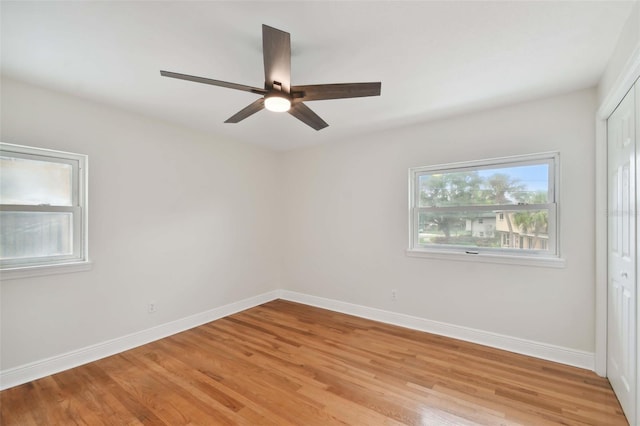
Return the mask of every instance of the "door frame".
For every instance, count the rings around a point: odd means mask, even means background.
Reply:
[[[599,376],[606,377],[607,371],[607,289],[608,284],[607,265],[608,260],[607,247],[608,243],[607,212],[608,195],[607,178],[607,120],[632,86],[640,76],[640,44],[635,49],[611,90],[605,96],[596,113],[595,168],[595,290],[595,343],[594,370]],[[640,315],[636,316],[638,323],[635,330],[640,331]],[[640,377],[640,369],[636,368],[637,377]],[[640,344],[640,338],[636,338],[637,344]],[[640,395],[640,387],[635,388],[639,390],[638,395]],[[639,302],[636,309],[640,308]]]

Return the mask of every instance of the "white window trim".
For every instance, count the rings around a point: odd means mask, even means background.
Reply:
[[[89,259],[84,261],[47,265],[27,266],[1,270],[0,273],[0,281],[10,280],[58,274],[64,274],[92,270],[92,263]]]
[[[51,157],[60,162],[64,162],[64,160],[77,161],[78,166],[77,171],[78,176],[74,181],[74,202],[72,208],[61,208],[65,210],[81,211],[81,218],[79,224],[74,226],[74,244],[79,244],[80,248],[78,256],[72,259],[60,258],[59,260],[40,264],[8,265],[0,268],[0,280],[6,280],[63,273],[68,273],[89,270],[92,265],[89,259],[88,234],[88,159],[87,155],[73,153],[42,148],[38,148],[0,142],[0,149],[14,154],[18,157],[23,156]],[[38,206],[19,206],[23,210],[38,211]],[[13,206],[5,206],[10,210]],[[54,206],[48,209],[56,209]]]
[[[410,168],[408,178],[409,203],[408,210],[408,236],[409,246],[406,252],[407,256],[433,259],[522,265],[529,266],[562,268],[566,266],[566,261],[561,256],[561,230],[559,225],[560,211],[560,195],[559,191],[560,175],[560,156],[558,152],[544,152],[541,153],[504,157],[472,161],[443,164]],[[419,247],[417,243],[418,215],[418,209],[415,205],[418,195],[418,190],[416,182],[418,176],[426,172],[441,171],[446,170],[450,172],[466,170],[471,168],[496,166],[515,163],[519,165],[538,164],[544,159],[550,163],[549,172],[552,176],[553,187],[550,194],[555,203],[549,215],[549,227],[555,229],[555,237],[548,243],[555,246],[554,253],[531,251],[515,252],[511,250],[489,249],[478,249],[467,247]],[[527,205],[523,206],[510,206],[509,210],[528,209],[541,207],[537,205]],[[486,207],[467,206],[464,210],[486,210]],[[456,207],[450,210],[460,210]]]

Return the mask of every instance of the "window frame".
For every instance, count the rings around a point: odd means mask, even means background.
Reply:
[[[71,165],[72,169],[72,195],[71,206],[0,204],[0,211],[19,212],[70,213],[72,217],[72,241],[73,253],[69,254],[52,256],[38,256],[15,259],[0,260],[0,272],[2,272],[2,279],[17,278],[24,276],[40,275],[88,269],[81,265],[88,265],[88,211],[87,207],[88,193],[88,159],[86,155],[48,149],[25,146],[0,142],[0,154],[15,158]]]
[[[410,168],[408,174],[409,204],[408,208],[409,222],[409,246],[405,253],[409,256],[468,261],[477,261],[495,263],[510,263],[537,266],[564,267],[565,263],[561,256],[560,243],[560,152],[544,152],[539,153],[433,165]],[[537,209],[548,209],[548,250],[518,250],[506,248],[482,248],[473,246],[431,245],[419,244],[419,217],[421,212],[436,212],[475,211],[479,212],[494,211],[507,212]],[[445,174],[467,171],[484,170],[499,167],[513,167],[542,164],[549,164],[548,171],[549,175],[548,202],[543,204],[473,205],[438,207],[421,207],[417,205],[420,195],[419,180],[420,176],[433,174],[437,172]]]

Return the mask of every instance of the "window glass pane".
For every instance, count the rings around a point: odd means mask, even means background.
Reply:
[[[73,214],[68,212],[55,213],[47,212],[17,212],[1,211],[0,216],[0,258],[4,260],[9,259],[66,255],[73,255]]]
[[[420,212],[418,218],[418,246],[432,245],[465,246],[469,247],[532,250],[549,250],[548,220],[549,214],[547,209],[540,210],[449,212]]]
[[[549,202],[549,165],[545,163],[533,165],[485,168],[476,170],[426,173],[418,176],[419,194],[418,207],[444,207],[474,205],[512,205],[521,203],[532,204],[543,204]]]
[[[36,205],[73,206],[72,187],[73,167],[69,164],[35,160],[4,156],[0,156],[0,204]]]

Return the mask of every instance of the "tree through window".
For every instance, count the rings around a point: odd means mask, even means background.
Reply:
[[[451,250],[476,254],[482,252],[496,254],[558,256],[557,231],[557,198],[556,171],[558,159],[558,153],[541,154],[410,169],[411,194],[410,207],[411,231],[411,250]]]

